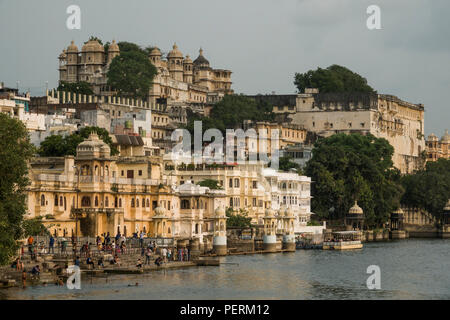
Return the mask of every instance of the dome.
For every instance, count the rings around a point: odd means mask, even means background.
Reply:
[[[226,216],[226,213],[224,208],[223,207],[219,207],[215,209],[214,214],[215,212],[215,217],[222,217]]]
[[[159,206],[155,208],[155,216],[160,216],[162,217],[166,215],[166,209],[162,207]]]
[[[362,208],[358,206],[357,202],[356,200],[354,206],[351,207],[349,211],[349,214],[363,214],[363,212]]]
[[[199,56],[194,60],[194,64],[200,66],[209,66],[209,62],[203,55],[203,49],[200,48],[199,52]]]
[[[450,134],[449,136],[448,130],[446,130],[444,135],[441,139],[441,142],[446,143],[450,143]]]
[[[150,55],[151,56],[161,56],[161,52],[160,52],[159,48],[155,47],[151,50]]]
[[[274,211],[271,209],[266,209],[265,212],[265,216],[268,217],[272,217],[274,215]]]
[[[179,58],[183,59],[183,54],[178,50],[178,46],[174,42],[173,48],[169,53],[167,57],[170,58]]]
[[[93,40],[89,40],[86,44],[84,44],[82,48],[82,52],[104,52],[104,49],[103,45],[100,44],[98,40],[97,40],[91,39]]]
[[[184,64],[192,64],[193,62],[189,55],[186,55],[186,57],[183,61]]]
[[[111,44],[110,44],[108,48],[108,52],[120,52],[119,46],[118,45],[114,39]]]
[[[436,141],[438,140],[437,136],[433,133],[431,133],[428,137],[428,139],[426,140],[431,141]]]
[[[65,48],[59,56],[59,59],[63,59],[66,58],[66,51]]]
[[[104,141],[100,139],[96,133],[90,133],[89,138],[80,143],[77,147],[77,157],[92,158],[105,158],[109,157],[110,153],[110,147]]]
[[[72,40],[70,45],[67,48],[67,52],[76,53],[78,53],[78,48],[75,44],[73,40]]]

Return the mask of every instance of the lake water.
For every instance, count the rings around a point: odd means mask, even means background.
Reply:
[[[141,275],[111,275],[107,278],[83,278],[81,290],[71,290],[53,285],[30,287],[26,289],[17,288],[0,290],[0,299],[143,299],[339,299],[450,299],[450,240],[430,239],[409,239],[400,241],[369,243],[365,243],[363,250],[345,252],[314,250],[298,250],[294,253],[261,254],[223,257],[221,267],[199,267],[175,270],[159,271]],[[381,290],[367,290],[366,281],[369,276],[366,272],[369,265],[378,265],[381,270]],[[138,286],[128,286],[139,282]]]

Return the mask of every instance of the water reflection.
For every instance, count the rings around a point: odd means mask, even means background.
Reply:
[[[196,268],[160,271],[141,275],[116,275],[105,278],[89,278],[83,279],[81,291],[70,291],[65,287],[50,286],[44,287],[15,288],[0,291],[0,299],[182,299],[450,299],[450,274],[448,273],[450,240],[406,240],[404,241],[366,244],[363,250],[344,252],[313,250],[300,250],[294,253],[238,256],[222,257],[223,264],[219,267],[200,267]],[[369,276],[366,272],[367,266],[375,264],[381,267],[381,290],[368,290],[365,282]],[[139,286],[133,286],[137,281]]]

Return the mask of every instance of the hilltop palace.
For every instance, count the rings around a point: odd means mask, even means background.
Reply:
[[[193,62],[189,55],[184,56],[175,43],[172,49],[165,58],[157,47],[153,48],[149,55],[149,59],[158,71],[152,83],[149,94],[150,98],[155,101],[160,98],[169,99],[174,102],[206,103],[208,99],[214,101],[228,93],[232,93],[231,86],[231,71],[224,69],[214,69],[210,67],[210,63],[205,57],[201,48],[198,56]],[[95,94],[100,95],[107,95],[112,94],[111,89],[107,84],[107,73],[112,60],[121,53],[118,44],[113,40],[105,53],[105,47],[96,40],[90,40],[85,43],[80,51],[73,41],[59,56],[59,80],[71,83],[82,81],[88,82],[92,87]]]

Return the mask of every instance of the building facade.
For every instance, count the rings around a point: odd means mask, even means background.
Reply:
[[[175,43],[172,49],[165,58],[157,46],[149,52],[149,60],[156,68],[158,72],[153,81],[149,93],[150,98],[154,103],[159,99],[163,99],[169,102],[182,102],[196,104],[205,104],[210,101],[214,101],[223,94],[232,93],[231,71],[224,69],[215,69],[211,67],[209,62],[204,56],[201,48],[198,56],[193,62],[189,55],[184,56]],[[92,39],[85,43],[80,51],[73,41],[59,56],[59,81],[73,83],[81,81],[88,82],[96,95],[110,95],[115,94],[107,84],[107,73],[112,60],[121,53],[118,44],[113,40],[106,49],[98,40]]]
[[[351,133],[372,134],[376,137],[386,139],[395,149],[393,157],[394,166],[404,173],[409,173],[422,167],[424,162],[425,143],[424,134],[424,105],[406,102],[394,96],[378,94],[354,93],[318,93],[317,89],[307,89],[305,93],[299,94],[297,98],[296,113],[288,115],[294,123],[304,126],[307,130],[326,137],[336,133]]]
[[[447,129],[444,135],[440,139],[433,133],[429,135],[426,141],[426,150],[427,154],[426,159],[428,161],[436,161],[441,158],[446,159],[450,159],[450,152],[449,148],[450,140],[450,136]]]

